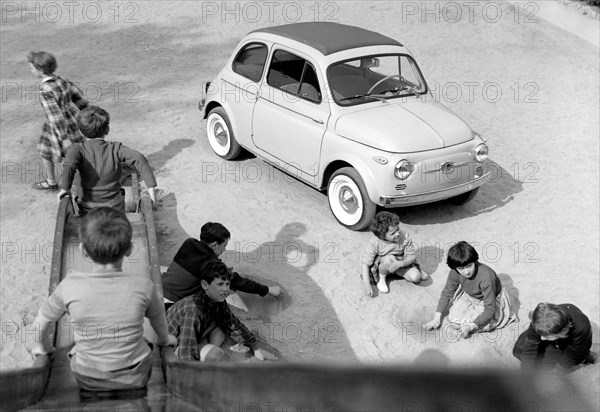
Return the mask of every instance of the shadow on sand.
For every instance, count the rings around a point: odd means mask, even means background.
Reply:
[[[308,231],[303,223],[293,222],[283,226],[273,240],[257,244],[236,246],[234,251],[227,251],[223,259],[237,271],[268,285],[280,285],[283,293],[278,297],[262,297],[239,293],[251,310],[247,313],[236,312],[244,322],[251,325],[254,331],[262,341],[274,347],[288,360],[327,360],[350,361],[356,358],[345,332],[331,304],[320,287],[309,275],[309,271],[317,262],[321,255],[319,249],[307,243],[300,238]]]
[[[272,240],[261,243],[251,242],[241,245],[232,238],[229,248],[221,258],[239,274],[269,286],[280,285],[283,293],[277,297],[252,295],[241,292],[237,293],[248,308],[248,312],[232,307],[233,311],[250,329],[264,345],[281,359],[301,361],[306,360],[328,360],[349,361],[357,360],[346,334],[331,304],[319,286],[309,275],[309,270],[327,254],[300,238],[308,232],[304,223],[292,222],[283,226]],[[155,217],[159,248],[160,264],[167,267],[180,246],[187,237],[198,237],[200,233],[188,234],[177,219],[177,200],[174,193],[158,197],[159,207]]]

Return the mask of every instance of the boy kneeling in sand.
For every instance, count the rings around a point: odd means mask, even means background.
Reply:
[[[219,222],[207,222],[201,228],[199,239],[189,238],[184,241],[175,256],[171,264],[162,276],[163,291],[165,300],[165,308],[167,309],[174,303],[181,299],[194,294],[202,290],[202,274],[208,261],[220,261],[220,256],[224,253],[231,237],[229,230]],[[232,272],[230,283],[230,289],[235,292],[239,291],[251,294],[256,294],[262,297],[269,295],[277,297],[281,292],[280,286],[267,286],[240,275],[236,272]]]
[[[227,303],[226,299],[230,292],[229,286],[231,277],[231,273],[224,263],[218,260],[208,262],[202,272],[201,289],[195,294],[179,300],[169,308],[166,315],[170,333],[177,337],[178,345],[175,352],[179,360],[218,361],[224,359],[225,352],[219,347],[223,344],[226,334],[239,343],[251,348],[258,360],[275,359],[273,355],[257,347],[257,342],[254,336],[247,328],[231,311]]]
[[[413,283],[417,283],[428,278],[427,274],[421,271],[416,261],[416,251],[413,243],[408,234],[401,231],[399,227],[399,220],[398,216],[389,212],[384,211],[378,213],[371,224],[371,230],[376,237],[369,242],[362,260],[362,277],[367,295],[372,296],[373,292],[371,285],[371,275],[377,282],[377,287],[381,293],[388,293],[389,291],[386,281],[388,275],[395,274]]]
[[[144,339],[144,316],[148,318],[157,335],[159,345],[176,345],[176,339],[169,335],[162,300],[148,274],[122,272],[122,261],[132,250],[132,227],[123,211],[101,206],[89,212],[82,220],[80,228],[81,252],[93,261],[92,273],[71,272],[60,283],[41,308],[35,321],[39,332],[36,345],[31,354],[40,355],[53,352],[52,343],[48,341],[48,327],[66,313],[70,315],[75,345],[69,354],[71,369],[80,388],[91,391],[130,390],[144,388],[149,380],[152,368],[152,348]],[[96,332],[91,338],[86,331],[91,321]]]
[[[121,190],[121,178],[123,174],[122,164],[133,167],[139,171],[148,189],[148,193],[154,205],[156,180],[145,156],[139,152],[114,141],[109,142],[104,139],[109,132],[110,115],[104,110],[96,106],[88,106],[77,115],[77,123],[80,131],[85,137],[85,142],[72,145],[68,150],[65,156],[61,189],[58,194],[59,200],[70,192],[76,170],[81,174],[81,183],[83,194],[80,204],[82,214],[97,206],[109,206],[125,211],[125,200]]]
[[[513,353],[521,362],[522,371],[531,372],[536,370],[561,374],[573,371],[575,366],[582,364],[592,364],[596,362],[598,355],[590,350],[592,343],[592,330],[588,317],[584,314],[573,304],[563,304],[539,303],[531,315],[531,323],[529,329],[521,334],[514,346]]]

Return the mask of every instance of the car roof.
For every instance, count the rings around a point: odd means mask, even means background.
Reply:
[[[277,26],[258,29],[250,33],[267,33],[291,39],[305,44],[319,51],[324,55],[332,54],[337,52],[355,48],[372,46],[391,45],[402,46],[402,44],[396,40],[375,32],[354,26],[330,22],[304,22]]]

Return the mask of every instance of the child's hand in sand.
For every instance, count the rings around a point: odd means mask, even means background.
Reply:
[[[267,360],[276,360],[277,358],[276,356],[262,349],[256,349],[254,352],[254,356],[258,359],[262,361]]]
[[[268,294],[275,297],[279,296],[281,292],[281,288],[278,286],[272,286],[268,287]]]
[[[473,323],[467,323],[461,325],[459,331],[460,335],[462,339],[466,339],[471,332],[475,330],[476,330],[477,326]]]
[[[32,348],[31,353],[34,359],[39,356],[42,356],[47,355],[53,353],[55,349],[53,348],[46,348],[43,344],[39,343]]]
[[[438,312],[436,312],[433,319],[430,321],[424,324],[424,328],[427,330],[430,330],[439,328],[441,324],[441,314]]]

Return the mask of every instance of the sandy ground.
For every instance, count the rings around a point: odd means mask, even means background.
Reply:
[[[53,194],[36,192],[29,187],[43,175],[36,145],[44,114],[36,96],[37,84],[29,75],[26,57],[29,50],[48,50],[57,56],[60,74],[81,85],[91,101],[111,112],[111,138],[146,153],[159,181],[159,206],[156,216],[161,264],[168,265],[184,238],[196,236],[205,221],[220,221],[232,231],[232,240],[225,259],[241,273],[284,288],[281,298],[243,296],[251,311],[242,315],[254,330],[285,359],[474,366],[516,369],[519,363],[510,355],[513,342],[528,323],[528,314],[539,301],[576,303],[590,318],[594,332],[594,348],[598,352],[599,296],[599,194],[598,190],[599,82],[598,48],[536,16],[536,8],[516,11],[508,2],[456,4],[459,8],[434,2],[283,2],[277,3],[165,2],[80,3],[72,9],[61,3],[2,3],[1,60],[2,101],[1,124],[2,171],[1,196],[1,278],[2,370],[29,366],[34,317],[47,292],[57,202]],[[406,231],[411,233],[418,246],[418,260],[433,280],[420,286],[398,279],[391,282],[391,293],[370,298],[363,294],[359,278],[361,256],[371,233],[348,231],[334,221],[325,196],[251,156],[235,162],[224,162],[211,151],[197,107],[204,81],[212,80],[242,35],[263,26],[313,20],[336,21],[375,30],[401,41],[413,51],[436,97],[489,139],[492,177],[472,202],[460,208],[445,202],[396,210]],[[444,263],[448,246],[462,239],[477,245],[482,261],[496,269],[517,307],[521,322],[497,333],[461,340],[448,328],[426,333],[420,324],[430,319],[449,270]],[[598,406],[599,365],[578,369],[572,376],[593,405]]]

